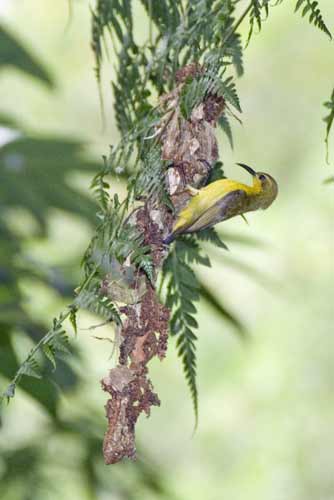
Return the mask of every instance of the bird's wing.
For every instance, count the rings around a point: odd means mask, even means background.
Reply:
[[[212,226],[217,223],[230,218],[243,212],[243,208],[245,207],[247,199],[247,193],[241,189],[239,189],[229,193],[212,206],[205,211],[192,225],[187,228],[186,232],[195,232]]]

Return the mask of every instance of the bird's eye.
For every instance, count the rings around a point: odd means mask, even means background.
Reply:
[[[260,181],[261,180],[262,181],[266,180],[266,176],[262,174],[259,176]]]

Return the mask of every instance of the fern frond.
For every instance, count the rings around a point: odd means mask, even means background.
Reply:
[[[160,30],[175,30],[178,26],[180,22],[180,12],[178,3],[173,0],[160,0],[157,2],[153,0],[141,0],[141,2],[144,6],[149,16]]]
[[[249,18],[250,26],[246,45],[248,45],[253,33],[255,24],[257,25],[259,31],[261,30],[262,24],[262,11],[261,13],[262,8],[264,8],[267,16],[268,14],[268,0],[264,0],[264,2],[261,1],[263,0],[251,0]]]
[[[86,309],[104,318],[114,322],[119,325],[122,323],[119,312],[117,308],[114,304],[108,297],[98,294],[96,290],[82,290],[79,294],[75,301],[75,305],[79,308]]]
[[[211,266],[208,256],[202,254],[202,251],[197,241],[195,236],[189,235],[185,235],[178,238],[177,243],[177,254],[179,258],[183,261],[187,262],[188,264],[197,263],[209,267]]]
[[[99,205],[103,211],[107,210],[110,200],[110,196],[109,192],[110,186],[104,179],[104,175],[102,170],[102,172],[96,175],[93,180],[91,184],[91,188],[93,191],[96,199]],[[105,167],[106,167],[107,161],[105,155],[103,158]]]
[[[227,55],[231,56],[232,63],[234,66],[238,77],[242,76],[244,72],[243,59],[243,51],[240,34],[234,32],[229,39],[228,45],[225,51]]]
[[[168,291],[166,301],[168,306],[173,308],[170,323],[170,331],[172,335],[177,337],[177,346],[178,356],[181,358],[185,375],[191,394],[195,416],[196,426],[198,419],[198,394],[196,378],[196,350],[195,341],[198,339],[191,329],[199,327],[193,315],[196,310],[193,302],[199,299],[198,287],[196,277],[193,271],[181,257],[184,251],[184,248],[179,255],[177,247],[171,255],[166,260],[164,266],[164,274],[170,269],[171,273],[169,277]]]
[[[212,168],[209,176],[208,183],[214,182],[214,181],[226,178],[226,177],[223,170],[223,163],[220,161],[216,161]]]
[[[226,135],[229,141],[232,150],[234,146],[232,132],[230,123],[227,117],[226,113],[225,113],[219,118],[218,123],[219,125]]]
[[[218,234],[215,229],[216,228],[208,228],[198,232],[195,237],[200,241],[210,242],[212,244],[218,247],[223,249],[228,250],[228,249],[227,245],[223,242]]]
[[[72,326],[74,330],[75,335],[77,335],[77,313],[78,309],[73,305],[72,305],[69,307],[70,311],[69,319]]]
[[[46,356],[52,364],[54,369],[56,369],[56,357],[61,355],[62,353],[66,354],[70,354],[69,347],[69,341],[65,331],[62,328],[57,334],[51,338],[49,342],[43,345],[43,351]]]
[[[192,331],[192,330],[183,324],[183,330],[179,333],[177,342],[178,354],[182,361],[185,377],[189,387],[193,403],[194,412],[195,416],[195,427],[197,427],[198,419],[198,393],[196,375],[196,349],[195,342],[197,339],[196,335]],[[194,318],[190,315],[188,315],[188,320]]]
[[[272,7],[276,6],[282,3],[283,0],[277,0],[273,2],[269,0],[251,0],[249,7],[245,12],[249,11],[249,18],[250,26],[246,46],[248,45],[253,34],[255,25],[256,25],[259,31],[261,31],[263,21],[266,20],[269,14],[269,6]]]
[[[302,8],[301,14],[303,18],[309,13],[309,22],[318,28],[326,34],[332,40],[332,35],[325,23],[322,16],[318,3],[318,1],[314,0],[297,0],[296,6],[295,8],[295,12]]]
[[[209,82],[204,79],[198,79],[194,78],[183,86],[182,91],[180,97],[180,109],[183,116],[187,121],[189,119],[194,108],[200,104],[203,100],[203,98],[209,90]]]
[[[233,77],[229,77],[224,81],[222,82],[221,89],[221,93],[227,102],[229,102],[240,112],[242,112],[240,104],[240,101],[236,90],[236,86]]]
[[[236,86],[233,77],[229,75],[225,80],[221,80],[218,82],[216,87],[217,95],[222,97],[233,106],[240,112],[242,112],[238,95],[236,90]]]
[[[170,324],[171,335],[177,336],[177,348],[179,357],[181,358],[185,375],[191,394],[195,414],[196,426],[198,418],[198,394],[196,378],[196,343],[197,337],[192,330],[198,328],[198,324],[194,316],[197,311],[195,304],[199,299],[199,284],[196,276],[189,264],[195,262],[203,265],[210,266],[210,262],[208,257],[202,255],[199,245],[194,236],[183,236],[176,241],[174,249],[169,255],[165,261],[163,267],[163,279],[167,284],[166,305],[172,309]]]
[[[145,255],[141,255],[140,258],[136,259],[135,263],[138,267],[138,268],[143,270],[153,286],[155,279],[155,274],[152,256],[148,254]]]
[[[166,190],[165,183],[164,165],[161,156],[160,147],[155,146],[141,152],[143,158],[141,162],[141,168],[140,168],[136,179],[135,192],[135,196],[140,197],[144,196],[153,200],[160,200],[162,192]]]
[[[54,319],[52,327],[31,350],[25,360],[20,366],[11,382],[5,391],[0,396],[0,404],[6,399],[8,400],[14,396],[16,387],[23,376],[28,376],[38,378],[42,378],[42,371],[36,359],[36,355],[40,351],[44,352],[45,355],[50,361],[55,368],[56,364],[56,357],[60,356],[63,353],[68,353],[68,340],[65,332],[62,326],[64,322],[70,315],[70,311],[65,314],[61,314],[59,317]]]

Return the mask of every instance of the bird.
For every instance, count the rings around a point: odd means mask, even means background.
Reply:
[[[196,189],[188,185],[185,189],[190,193],[191,197],[187,204],[178,214],[171,232],[163,241],[164,244],[170,244],[179,234],[193,233],[211,227],[220,222],[245,213],[251,211],[268,208],[276,198],[278,193],[278,187],[277,183],[273,177],[267,173],[261,172],[257,172],[247,165],[243,163],[236,163],[253,176],[253,185],[251,186],[229,179],[221,179],[213,182],[200,189]]]

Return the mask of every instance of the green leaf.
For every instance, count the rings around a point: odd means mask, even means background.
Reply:
[[[224,174],[223,167],[223,163],[220,161],[216,161],[211,170],[210,175],[208,180],[208,184],[217,180],[223,179],[226,178]]]
[[[196,278],[193,270],[184,262],[183,262],[178,265],[179,274],[180,273],[178,278],[182,283],[183,285],[188,286],[191,288],[195,286],[196,286]]]
[[[91,188],[93,189],[95,196],[102,210],[106,211],[109,205],[110,201],[110,193],[109,195],[110,186],[104,179],[104,175],[103,170],[101,173],[97,174],[94,178],[92,182]],[[106,165],[106,157],[103,157],[105,165]]]
[[[42,378],[41,370],[37,362],[34,358],[31,358],[31,359],[23,364],[21,368],[21,375],[26,375],[32,377],[34,377],[40,379]]]
[[[44,345],[43,346],[43,351],[47,358],[48,358],[52,365],[54,370],[56,369],[56,365],[55,352],[54,348],[50,345],[48,344]]]
[[[227,102],[230,102],[239,112],[243,111],[241,109],[239,98],[237,93],[235,84],[233,80],[233,77],[229,77],[223,82],[222,89],[222,93]]]
[[[228,55],[231,55],[233,64],[236,70],[238,78],[244,74],[243,59],[243,52],[240,33],[235,33],[228,39],[228,47],[226,51]]]
[[[70,306],[70,314],[69,319],[72,326],[74,330],[75,335],[77,335],[77,315],[76,317],[77,312],[77,308],[74,306]]]
[[[48,71],[21,45],[7,29],[0,25],[0,69],[7,66],[11,66],[24,72],[38,79],[50,87],[54,87],[54,83]]]
[[[58,139],[35,139],[22,137],[6,144],[0,148],[0,196],[3,207],[14,208],[18,207],[23,208],[32,215],[43,231],[46,227],[46,221],[50,208],[55,208],[76,214],[84,217],[90,221],[95,223],[96,206],[87,195],[83,194],[68,183],[68,174],[75,171],[92,172],[97,169],[97,165],[86,161],[81,158],[83,143]]]

